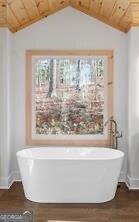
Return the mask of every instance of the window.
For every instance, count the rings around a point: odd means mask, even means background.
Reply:
[[[28,145],[89,145],[87,146],[96,145],[101,146],[108,145],[109,137],[107,130],[104,126],[104,121],[113,115],[113,52],[108,50],[76,50],[78,51],[64,50],[55,51],[51,50],[41,51],[32,50],[27,52],[26,57],[26,118],[26,137]]]

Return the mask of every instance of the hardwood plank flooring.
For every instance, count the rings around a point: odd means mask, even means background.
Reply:
[[[118,188],[117,193],[115,199],[109,202],[101,204],[41,204],[35,203],[30,201],[25,198],[21,182],[15,182],[9,190],[0,190],[0,211],[9,211],[28,210],[33,212],[34,222],[139,222],[139,191],[129,191],[123,183],[120,188]]]

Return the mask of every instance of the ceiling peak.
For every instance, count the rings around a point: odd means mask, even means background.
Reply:
[[[15,32],[25,27],[30,25],[35,22],[56,12],[68,6],[70,6],[76,9],[109,25],[124,32],[128,32],[131,26],[139,25],[139,0],[0,0],[0,27],[8,26],[11,31]]]

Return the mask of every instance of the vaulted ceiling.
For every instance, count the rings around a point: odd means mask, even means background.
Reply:
[[[25,27],[30,25],[35,22],[56,12],[68,6],[70,6],[91,16],[103,22],[124,32],[128,32],[131,26],[139,26],[139,0],[0,0],[0,27],[8,26],[11,31],[15,32]]]
[[[0,27],[3,27],[7,25],[6,16],[6,0],[0,0]]]

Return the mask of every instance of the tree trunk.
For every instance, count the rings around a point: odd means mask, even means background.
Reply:
[[[54,64],[53,63],[53,59],[51,59],[50,62],[50,66],[49,79],[49,88],[47,96],[47,98],[50,98],[52,94],[53,90],[53,68]]]
[[[57,97],[57,91],[56,93],[57,83],[57,69],[56,64],[57,66],[56,59],[54,59],[53,62],[53,91],[51,95],[53,97]]]
[[[76,79],[76,89],[79,90],[80,90],[80,60],[78,60],[77,70]]]

